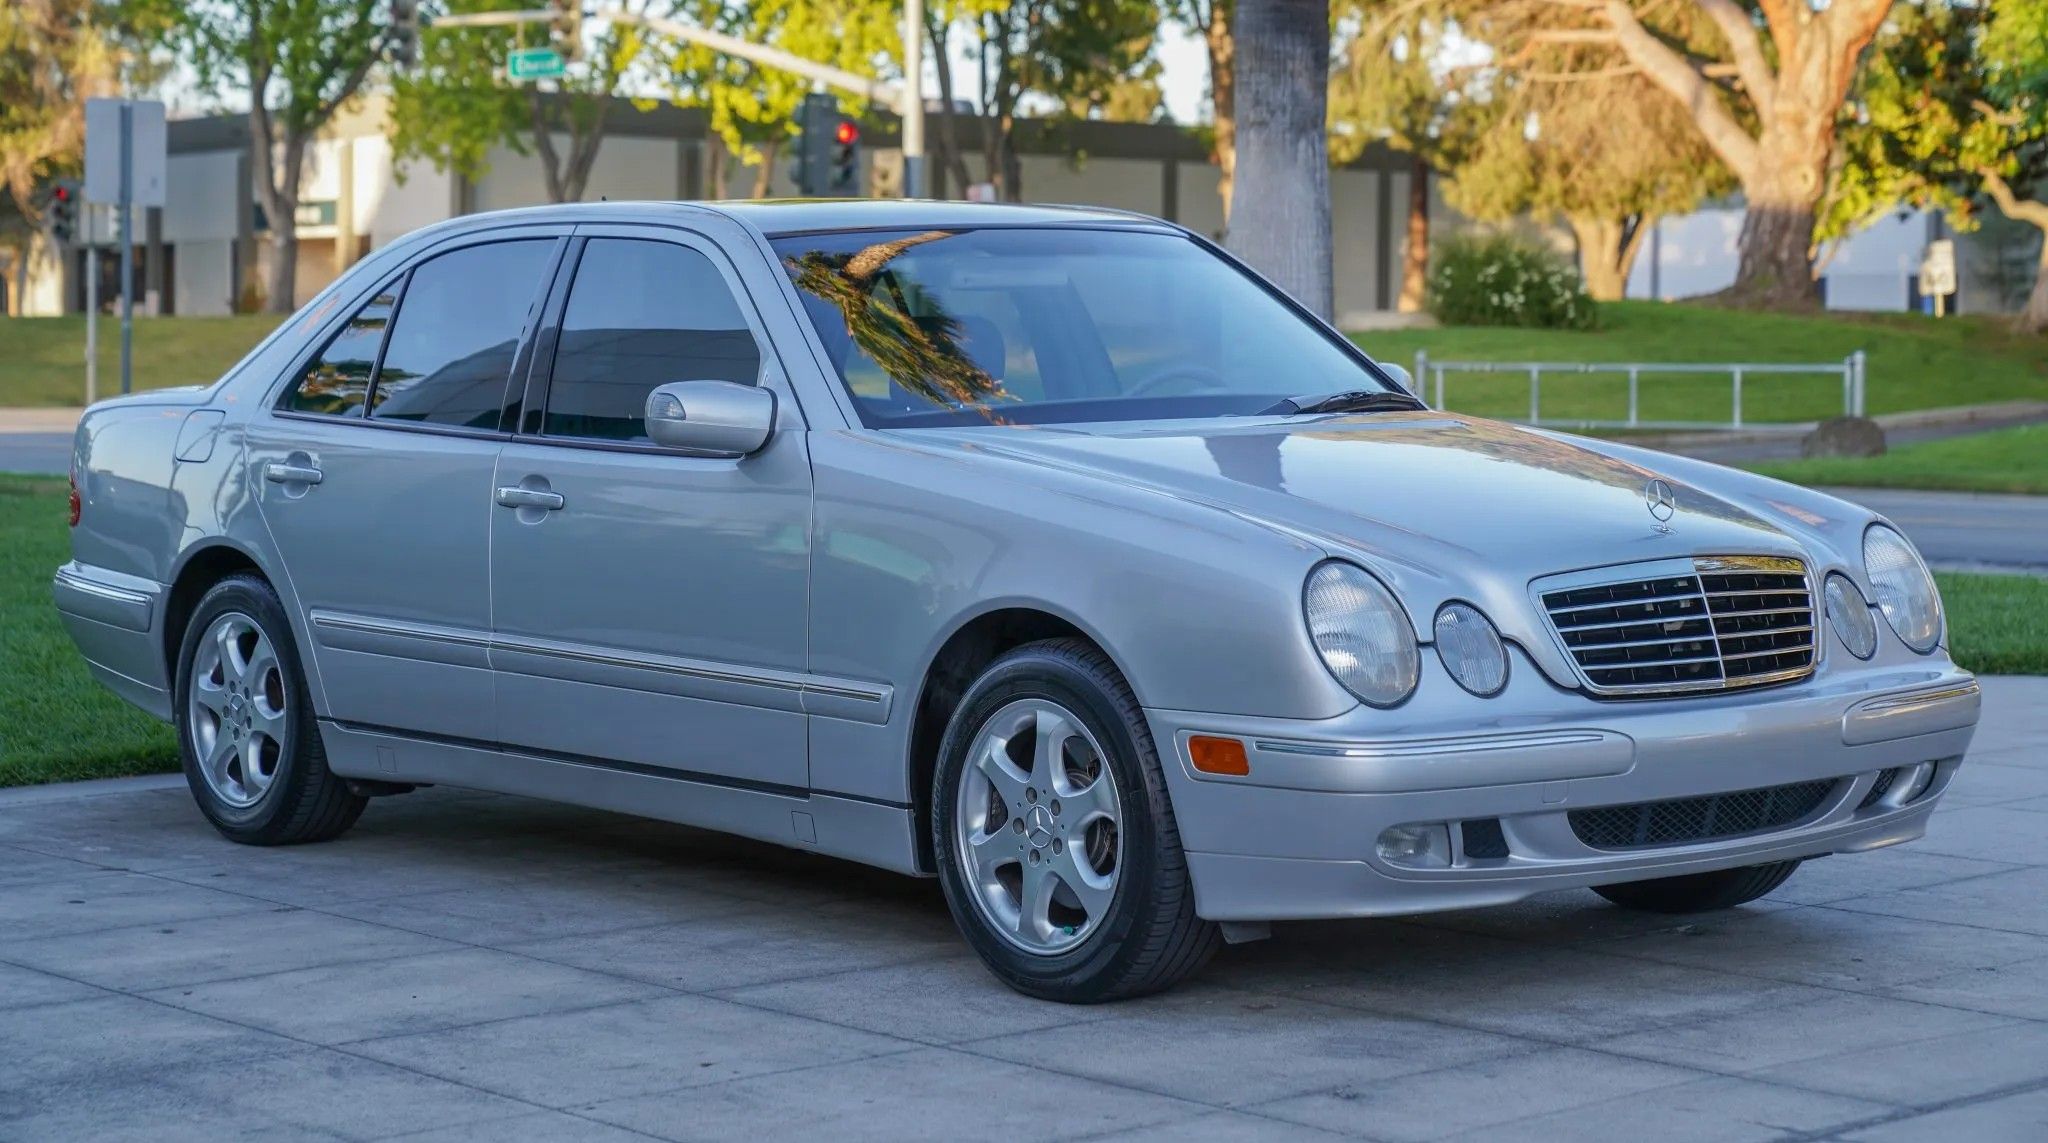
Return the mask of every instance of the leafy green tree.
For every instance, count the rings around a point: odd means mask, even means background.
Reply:
[[[1587,292],[1598,302],[1622,298],[1642,242],[1661,216],[1690,212],[1706,199],[1734,189],[1734,179],[1694,129],[1688,116],[1638,74],[1602,75],[1572,68],[1570,60],[1538,58],[1501,73],[1493,97],[1497,109],[1463,151],[1444,190],[1447,201],[1461,212],[1480,219],[1505,220],[1519,216],[1561,217],[1574,233]],[[1560,48],[1544,54],[1569,53],[1584,49]]]
[[[1855,110],[1843,127],[1844,160],[1822,221],[1825,235],[1843,235],[1902,204],[1945,211],[1959,230],[1973,229],[1986,196],[2008,217],[2044,230],[2044,245],[2033,288],[2016,324],[2026,333],[2048,330],[2048,204],[2025,195],[2030,187],[2038,196],[2048,175],[2048,0],[1995,0],[1989,7],[1925,0],[1900,5],[1876,44],[1876,58],[1860,80]]]
[[[1470,0],[1488,40],[1506,45],[1512,57],[1525,47],[1576,45],[1597,48],[1581,64],[1591,74],[1640,75],[1679,107],[1742,187],[1746,206],[1736,279],[1725,299],[1745,306],[1810,308],[1817,304],[1812,265],[1815,230],[1835,154],[1838,118],[1867,49],[1895,0],[1831,0],[1824,4],[1790,0]]]
[[[985,177],[1004,200],[1015,201],[1022,196],[1022,175],[1015,142],[1016,121],[1027,98],[1037,95],[1055,107],[1066,107],[1070,98],[1099,105],[1117,81],[1140,69],[1150,55],[1160,13],[1154,0],[961,0],[956,10],[979,59],[978,106]]]
[[[756,170],[752,195],[765,196],[783,145],[792,135],[796,115],[812,84],[807,78],[693,45],[679,44],[671,50],[669,83],[680,102],[704,107],[723,150],[714,152],[710,181],[720,196],[725,190],[723,156],[728,153]],[[699,0],[684,15],[710,28],[864,76],[876,76],[891,68],[900,53],[900,10],[884,0]],[[842,105],[854,114],[862,110],[859,100],[842,97]]]
[[[387,45],[387,27],[378,18],[386,0],[135,0],[135,6],[165,28],[167,41],[197,76],[202,89],[246,91],[249,99],[250,146],[258,199],[266,216],[273,243],[265,305],[273,313],[289,313],[293,309],[298,250],[295,215],[305,169],[305,155],[317,135],[358,92]]]
[[[559,79],[542,84],[509,82],[501,74],[508,51],[524,46],[547,46],[550,30],[544,25],[426,28],[416,67],[393,77],[388,119],[395,159],[419,158],[473,180],[487,173],[490,150],[501,145],[521,155],[538,154],[550,202],[581,201],[604,138],[607,113],[649,50],[647,34],[637,27],[607,23],[589,45],[586,58]],[[535,0],[432,0],[422,9],[425,17],[535,8]],[[627,5],[630,10],[645,10],[646,0]]]
[[[1337,52],[1330,83],[1329,106],[1331,161],[1342,164],[1353,160],[1372,142],[1382,142],[1411,156],[1402,275],[1396,309],[1418,313],[1426,303],[1430,242],[1429,213],[1431,171],[1454,169],[1496,110],[1471,74],[1446,65],[1446,51],[1457,30],[1438,5],[1368,0],[1336,0],[1336,24],[1347,33]]]

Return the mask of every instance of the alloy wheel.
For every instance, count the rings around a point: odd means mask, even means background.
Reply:
[[[276,649],[258,624],[245,613],[228,612],[215,619],[199,640],[195,652],[187,711],[192,741],[201,774],[213,793],[232,807],[245,808],[256,803],[271,786],[282,763],[289,725],[288,687]]]

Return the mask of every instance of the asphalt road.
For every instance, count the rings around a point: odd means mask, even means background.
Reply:
[[[16,432],[0,432],[0,472],[62,475],[68,471],[72,440],[70,433]]]
[[[1231,948],[1179,991],[1130,1004],[1074,1008],[1023,999],[1000,986],[964,951],[933,884],[671,825],[446,788],[381,800],[338,842],[285,849],[235,847],[206,827],[177,779],[0,791],[0,1140],[461,1139],[1147,1139],[1803,1140],[2048,1140],[2048,679],[1986,679],[1985,724],[1927,838],[1905,847],[1812,861],[1771,897],[1739,910],[1687,918],[1624,913],[1585,891],[1421,919],[1278,925],[1272,940]]]

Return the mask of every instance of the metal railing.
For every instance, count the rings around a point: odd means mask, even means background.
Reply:
[[[1436,361],[1423,350],[1416,353],[1414,381],[1434,409],[1445,410],[1446,374],[1526,374],[1529,385],[1528,424],[1610,429],[1711,429],[1734,430],[1744,428],[1744,381],[1760,376],[1803,375],[1833,375],[1841,378],[1842,415],[1864,416],[1866,355],[1861,349],[1834,363],[1675,363],[1669,362],[1599,363]],[[1641,418],[1641,385],[1645,375],[1692,374],[1729,378],[1731,419],[1724,422],[1645,420]],[[1625,375],[1627,379],[1627,412],[1625,420],[1592,420],[1581,418],[1544,418],[1542,414],[1542,382],[1545,374]]]

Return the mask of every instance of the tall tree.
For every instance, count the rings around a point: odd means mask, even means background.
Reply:
[[[1876,58],[1859,81],[1855,114],[1844,117],[1844,160],[1822,221],[1828,237],[1846,234],[1902,204],[1945,211],[1959,231],[1973,229],[1987,197],[2008,217],[2042,229],[2044,240],[2034,284],[2016,325],[2024,332],[2048,331],[2048,203],[2035,198],[2048,189],[2048,0],[1999,0],[1987,7],[1924,0],[1901,4],[1879,38]]]
[[[1563,218],[1575,236],[1586,291],[1598,301],[1623,298],[1638,251],[1659,217],[1692,211],[1706,198],[1733,190],[1733,179],[1694,129],[1688,116],[1638,74],[1602,75],[1573,69],[1570,59],[1537,58],[1500,74],[1492,96],[1496,111],[1465,151],[1444,191],[1449,204],[1469,216],[1500,221],[1524,215]],[[1583,48],[1561,48],[1545,55],[1575,53]]]
[[[985,180],[995,185],[1000,198],[1011,202],[1022,198],[1022,172],[1015,141],[1017,121],[1027,98],[1038,95],[1054,108],[1064,107],[1069,97],[1106,89],[1117,79],[1135,72],[1150,53],[1159,15],[1155,0],[963,0],[960,10],[977,58],[978,99]]]
[[[177,49],[205,88],[247,91],[256,195],[266,215],[272,244],[265,306],[272,313],[288,313],[294,310],[298,247],[295,219],[308,150],[317,135],[358,92],[386,46],[386,28],[377,17],[386,0],[140,0],[163,17]]]
[[[1234,0],[1168,0],[1167,13],[1190,30],[1200,35],[1204,41],[1211,112],[1212,148],[1211,157],[1220,169],[1218,189],[1223,217],[1228,218],[1231,212],[1236,162],[1235,125],[1235,42],[1232,26]]]
[[[1328,147],[1326,125],[1331,31],[1329,0],[1239,0],[1236,7],[1236,69],[1237,155],[1236,188],[1227,230],[1230,249],[1320,317],[1332,318],[1334,305]]]
[[[1429,259],[1431,172],[1454,168],[1494,110],[1469,70],[1451,67],[1446,50],[1456,30],[1437,5],[1366,0],[1336,0],[1337,26],[1346,32],[1330,82],[1331,157],[1340,164],[1353,160],[1372,142],[1382,142],[1411,156],[1401,280],[1396,309],[1415,313],[1424,307]]]
[[[680,102],[703,106],[725,152],[755,170],[751,193],[758,198],[769,194],[774,168],[811,81],[806,78],[692,45],[676,45],[672,58],[670,84]],[[704,26],[864,76],[874,76],[889,67],[900,51],[900,13],[888,0],[698,0],[689,13]],[[848,110],[860,110],[855,101],[847,100]]]
[[[604,138],[607,114],[645,54],[648,38],[639,28],[609,23],[588,47],[587,59],[544,88],[540,83],[510,83],[500,76],[507,53],[518,46],[546,46],[550,32],[544,24],[429,28],[423,34],[417,67],[393,77],[388,119],[395,159],[424,158],[435,166],[475,180],[488,172],[490,151],[497,146],[540,157],[549,202],[581,201]],[[534,8],[532,0],[431,0],[422,12],[426,17]],[[644,10],[644,1],[627,5],[632,10]]]
[[[1517,0],[1489,5],[1492,20],[1520,23],[1528,44],[1588,44],[1608,49],[1588,57],[1587,67],[1603,73],[1639,73],[1684,110],[1708,144],[1741,183],[1746,206],[1736,279],[1725,297],[1736,304],[1809,308],[1817,303],[1812,268],[1815,227],[1835,150],[1838,116],[1863,58],[1894,0],[1831,0],[1824,4],[1787,0],[1699,0]],[[1709,23],[1717,34],[1696,50],[1688,49],[1683,23]]]

